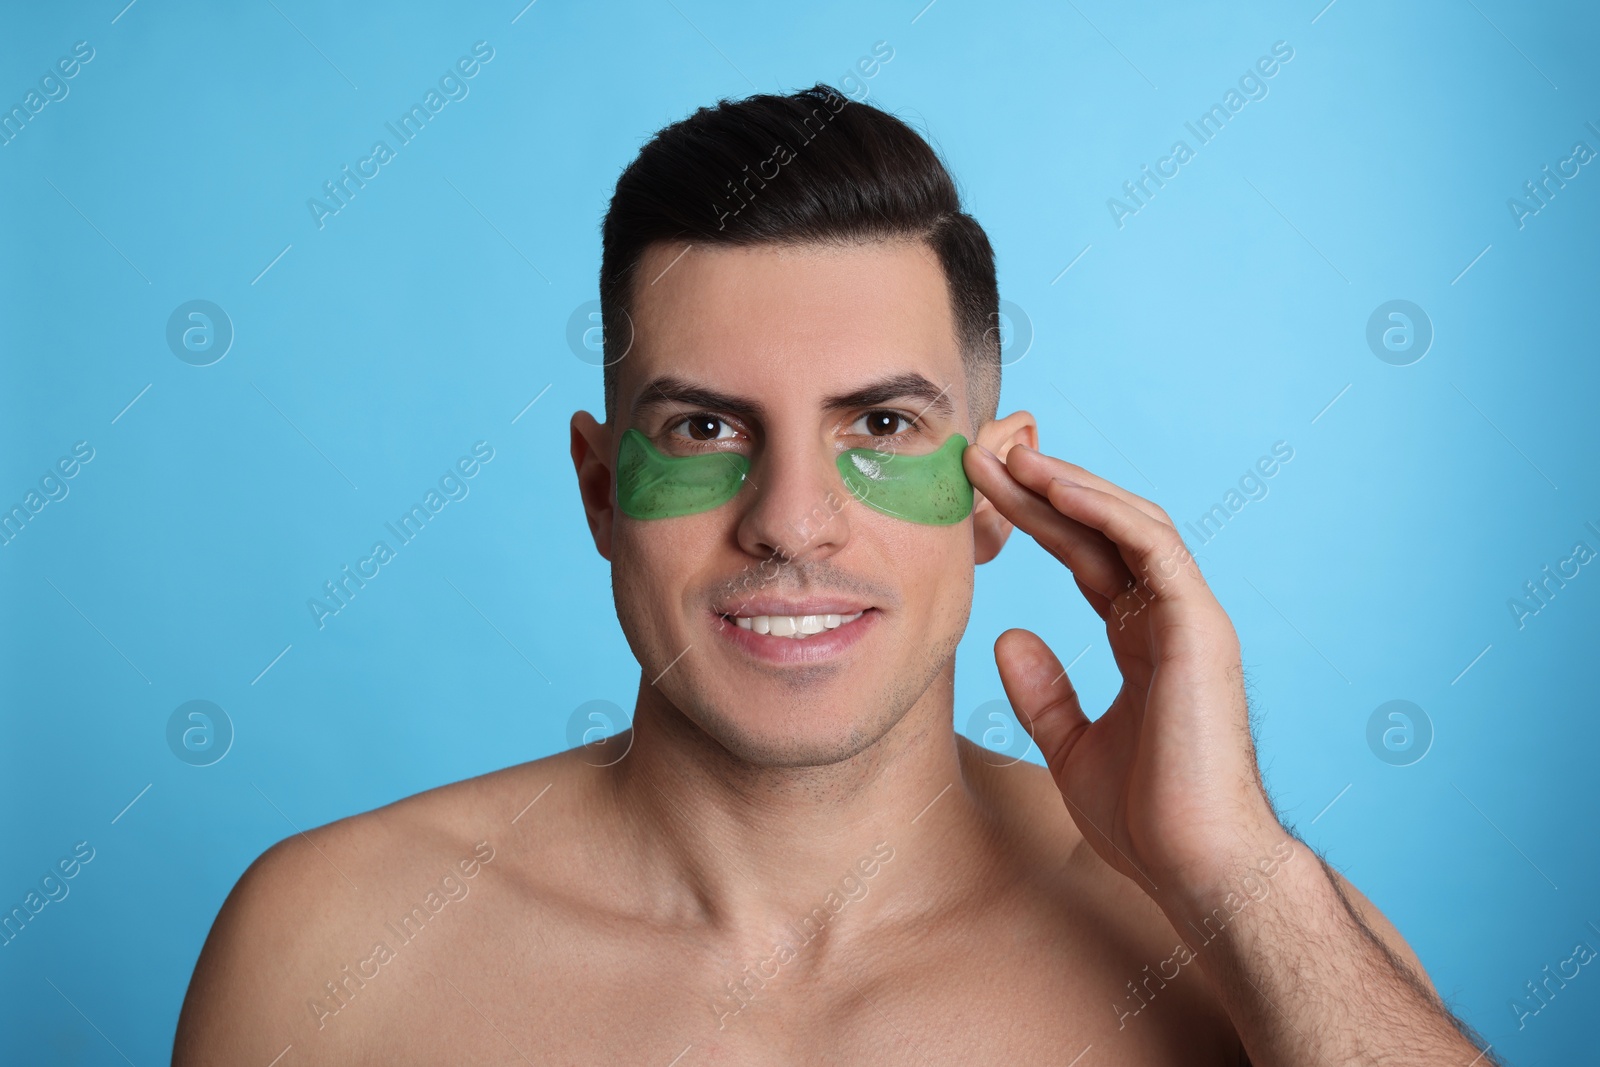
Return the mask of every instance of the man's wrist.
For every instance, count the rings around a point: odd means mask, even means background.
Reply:
[[[1252,900],[1265,896],[1284,865],[1309,855],[1309,850],[1269,814],[1238,821],[1226,845],[1206,850],[1205,859],[1164,875],[1159,889],[1152,894],[1158,904],[1176,921],[1198,915],[1209,915],[1232,896]]]

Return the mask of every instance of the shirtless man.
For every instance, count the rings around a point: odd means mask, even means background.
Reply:
[[[570,448],[593,543],[612,568],[615,609],[641,672],[631,729],[612,739],[439,788],[278,842],[249,867],[222,908],[198,962],[178,1026],[175,1064],[961,1064],[1466,1064],[1494,1062],[1441,1003],[1416,956],[1381,913],[1276,819],[1256,769],[1235,632],[1162,509],[1086,470],[1039,452],[1036,419],[1024,410],[1000,418],[994,256],[931,148],[897,119],[821,87],[721,104],[662,131],[621,178],[605,224],[606,423],[575,413]],[[969,619],[975,566],[994,558],[1016,526],[1061,562],[1105,626],[1124,684],[1105,714],[1089,721],[1057,657],[1029,630],[1001,633],[994,650],[1006,695],[1049,766],[1000,759],[953,732],[954,651]],[[909,480],[887,510],[846,485],[841,455],[867,448],[925,473],[954,435],[971,512]],[[647,442],[664,483],[617,477],[626,429]],[[672,478],[715,453],[737,476],[698,496]],[[1039,596],[1058,596],[1060,574],[1041,575]]]

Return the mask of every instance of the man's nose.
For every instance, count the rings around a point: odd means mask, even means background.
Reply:
[[[803,558],[822,558],[835,552],[848,540],[849,528],[846,507],[849,497],[836,464],[837,453],[812,437],[792,442],[768,441],[753,463],[749,477],[753,484],[746,489],[754,499],[740,520],[739,541],[746,552],[765,558],[775,556],[785,561]]]

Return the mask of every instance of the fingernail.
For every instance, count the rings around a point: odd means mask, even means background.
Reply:
[[[998,457],[990,450],[986,447],[980,444],[979,443],[976,447],[991,459],[995,459],[998,463]]]

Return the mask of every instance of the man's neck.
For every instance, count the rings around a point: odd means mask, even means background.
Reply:
[[[971,882],[960,877],[985,857],[988,820],[952,726],[950,686],[943,677],[880,739],[847,759],[811,766],[771,766],[738,757],[655,692],[640,692],[630,749],[608,772],[625,848],[637,852],[640,885],[651,887],[652,905],[677,915],[694,915],[733,934],[758,940],[813,911],[829,892],[860,894],[837,916],[832,937],[870,927],[889,900],[869,893],[874,856],[921,857],[916,866],[940,871],[941,878],[900,883],[892,903],[895,914],[938,908]]]

